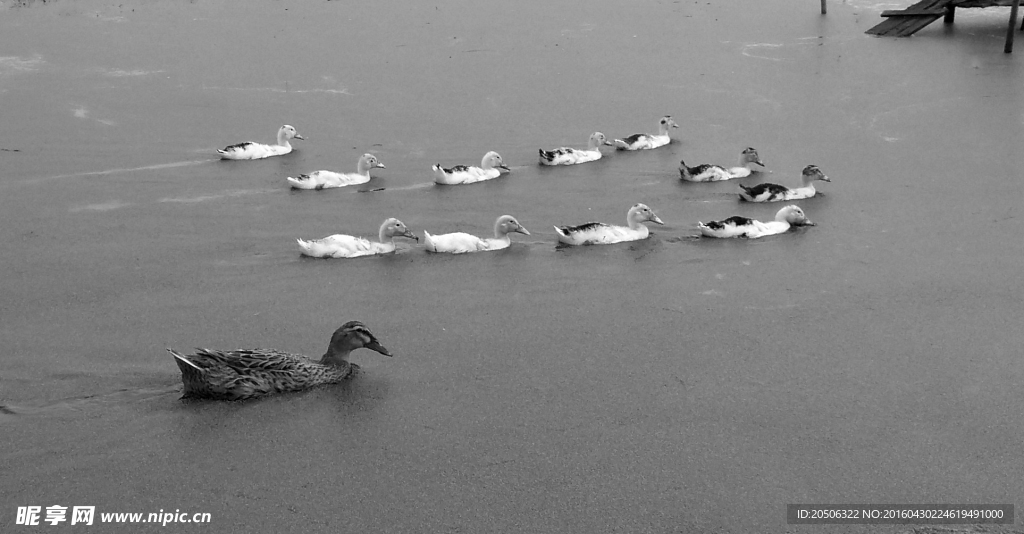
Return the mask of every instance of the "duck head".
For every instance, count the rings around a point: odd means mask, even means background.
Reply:
[[[297,139],[303,140],[305,139],[302,135],[298,134],[296,130],[293,126],[289,125],[283,125],[278,132],[278,137],[279,141],[282,140]]]
[[[809,182],[815,180],[819,180],[827,182],[831,182],[830,178],[823,173],[816,165],[808,165],[802,170],[802,175],[805,181]]]
[[[368,153],[361,156],[358,165],[359,172],[363,172],[370,169],[375,168],[380,168],[385,169],[386,167],[379,161],[377,157]]]
[[[746,165],[744,164],[751,163],[756,164],[763,167],[765,166],[761,160],[758,154],[756,149],[752,147],[748,147],[741,152],[741,165]]]
[[[666,131],[670,128],[679,128],[679,125],[674,121],[670,115],[666,115],[660,119],[659,124],[661,130]]]
[[[784,221],[793,226],[814,226],[815,224],[807,218],[803,210],[799,207],[795,205],[791,205],[780,209],[776,216],[776,220],[781,222]]]
[[[531,235],[512,215],[503,215],[496,220],[495,227],[495,236],[499,238],[504,236],[512,232],[520,233],[526,235]]]
[[[392,356],[389,350],[382,345],[364,324],[358,321],[351,321],[346,323],[337,329],[332,336],[328,352],[329,354],[338,355],[346,355],[353,350],[361,348],[366,348],[377,352],[386,356]]]
[[[396,218],[386,219],[380,228],[379,237],[380,242],[384,242],[395,237],[404,237],[412,239],[418,242],[418,237],[410,231],[404,223]]]
[[[627,222],[633,222],[640,223],[648,221],[661,225],[664,224],[660,218],[655,214],[651,208],[644,204],[638,203],[633,206],[629,211],[627,217]]]
[[[504,164],[501,155],[494,151],[490,151],[483,157],[481,167],[484,168],[499,168],[511,172],[508,166]]]
[[[603,133],[599,132],[594,132],[589,139],[589,143],[593,149],[602,145],[615,146],[612,142],[608,141],[607,137]]]

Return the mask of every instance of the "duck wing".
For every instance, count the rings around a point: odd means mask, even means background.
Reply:
[[[777,184],[767,183],[763,183],[750,187],[738,184],[743,192],[739,194],[742,200],[765,201],[784,197],[791,189]]]
[[[303,255],[314,257],[353,257],[380,253],[383,249],[380,243],[376,243],[364,238],[341,234],[337,234],[315,240],[297,240]]]
[[[563,226],[557,227],[555,228],[564,234],[578,234],[588,232],[593,232],[611,228],[608,224],[597,222],[590,222],[579,225],[571,226]]]
[[[635,149],[644,148],[653,145],[653,137],[649,134],[637,133],[621,139],[615,139],[613,143],[620,149]]]
[[[425,233],[425,243],[428,249],[433,252],[440,252],[457,254],[462,253],[472,252],[489,249],[487,242],[480,238],[467,233],[458,232],[449,234],[435,235],[430,235]]]
[[[734,216],[718,221],[711,221],[704,224],[709,228],[715,230],[720,230],[729,225],[739,227],[753,224],[753,219],[740,216]]]

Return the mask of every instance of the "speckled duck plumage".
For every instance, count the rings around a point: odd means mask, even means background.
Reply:
[[[185,355],[168,348],[182,373],[184,388],[182,399],[241,400],[277,393],[297,391],[322,385],[336,383],[349,378],[358,367],[348,361],[349,353],[358,348],[367,348],[388,356],[392,355],[375,337],[364,324],[358,321],[350,321],[341,326],[333,334],[327,351],[319,361],[300,355],[269,349],[223,351],[199,348],[195,354]]]

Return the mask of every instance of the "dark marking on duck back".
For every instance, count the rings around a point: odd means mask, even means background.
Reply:
[[[597,222],[589,222],[580,225],[574,226],[565,226],[559,227],[562,231],[566,233],[583,232],[588,231],[595,230],[606,227],[607,225],[603,223]]]
[[[725,225],[729,224],[737,226],[742,226],[749,225],[753,223],[753,219],[741,216],[732,216],[728,218],[721,221],[717,221],[719,229]]]
[[[688,167],[689,172],[694,175],[700,175],[708,171],[713,168],[720,168],[724,170],[725,169],[717,165],[707,164],[701,164],[694,167]]]
[[[739,187],[752,197],[756,197],[768,192],[772,195],[780,195],[790,190],[789,189],[781,185],[770,183],[763,183],[750,187],[746,187],[739,183]]]
[[[222,150],[225,152],[236,150],[243,150],[247,147],[253,144],[253,142],[243,142],[236,144],[227,146]]]

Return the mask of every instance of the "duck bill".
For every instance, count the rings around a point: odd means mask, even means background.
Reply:
[[[370,342],[364,345],[364,349],[365,348],[372,350],[389,357],[393,356],[388,349],[375,340],[371,340]]]
[[[506,171],[506,172],[510,172],[511,171],[509,167],[505,164],[502,164],[497,167]]]
[[[660,225],[664,225],[663,221],[656,215],[652,214],[650,220],[648,221],[653,222]]]
[[[529,231],[523,227],[520,226],[520,227],[515,230],[517,232],[526,235],[531,235]]]
[[[754,163],[762,167],[766,167],[766,166],[760,158],[758,158]]]
[[[614,142],[609,141],[605,140],[603,143],[603,145],[612,146],[616,146]]]
[[[405,233],[400,235],[407,238],[413,239],[418,243],[420,238],[410,231],[408,231]]]
[[[383,164],[378,162],[376,166],[375,167],[377,168],[386,169],[386,166]]]
[[[831,180],[828,176],[823,174],[819,179],[826,182],[831,182]]]
[[[299,134],[296,134],[294,137],[294,139],[304,140],[307,139],[303,136]]]

